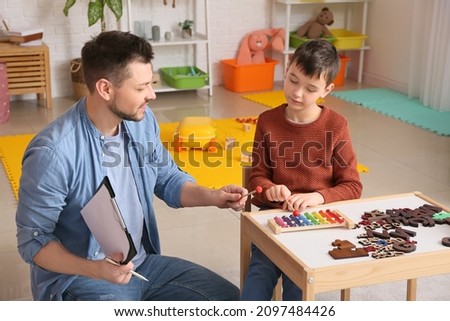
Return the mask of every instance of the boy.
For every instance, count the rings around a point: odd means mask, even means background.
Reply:
[[[333,81],[339,71],[340,61],[336,48],[324,39],[313,39],[302,44],[295,52],[287,68],[284,84],[284,92],[287,103],[261,114],[258,119],[253,148],[253,167],[249,179],[250,190],[254,190],[257,186],[261,186],[264,192],[256,195],[252,203],[262,209],[277,208],[291,211],[296,210],[302,211],[307,207],[343,200],[359,198],[363,188],[356,168],[357,162],[351,142],[347,120],[336,112],[324,106],[317,105],[317,99],[326,97],[334,87]],[[282,273],[258,248],[252,245],[252,255],[248,272],[241,295],[241,300],[270,300],[277,281]],[[287,276],[283,275],[283,300],[302,300],[302,291]]]

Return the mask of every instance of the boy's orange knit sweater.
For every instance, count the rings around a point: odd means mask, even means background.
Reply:
[[[347,120],[341,114],[321,105],[322,112],[319,118],[314,122],[307,124],[294,123],[286,118],[285,113],[286,104],[264,112],[258,118],[253,149],[253,167],[249,180],[249,187],[252,191],[258,186],[263,187],[263,193],[256,194],[252,204],[261,207],[280,208],[282,204],[269,201],[265,196],[264,191],[271,186],[283,184],[287,186],[292,194],[301,193],[319,192],[324,197],[325,203],[343,200],[360,198],[362,190],[362,186],[357,169],[357,159],[351,141]]]

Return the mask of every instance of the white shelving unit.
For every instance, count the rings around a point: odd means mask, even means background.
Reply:
[[[188,90],[207,89],[210,97],[213,93],[213,87],[211,84],[211,79],[213,79],[210,47],[209,26],[209,17],[208,0],[194,0],[191,5],[192,19],[195,21],[199,21],[197,14],[200,12],[205,15],[203,19],[205,24],[204,28],[205,32],[204,33],[198,32],[196,24],[194,24],[193,36],[188,39],[182,38],[181,35],[173,34],[171,40],[165,40],[164,35],[162,33],[160,41],[149,41],[153,47],[192,46],[194,54],[192,58],[192,62],[195,67],[197,64],[197,53],[200,46],[204,47],[206,51],[206,70],[204,70],[208,75],[208,81],[204,87],[193,89],[179,89],[171,87],[162,82],[161,86],[156,87],[154,92],[168,92]],[[133,25],[132,27],[133,20],[131,16],[132,0],[127,0],[128,12],[128,29],[133,31]],[[199,6],[202,6],[201,10],[199,10]]]
[[[360,30],[351,30],[359,33],[366,34],[366,29],[368,6],[369,0],[325,0],[319,1],[309,0],[273,0],[272,7],[272,26],[277,27],[284,26],[286,32],[285,43],[285,48],[283,52],[284,70],[286,70],[290,54],[294,53],[295,48],[289,47],[289,33],[291,31],[291,18],[293,6],[312,6],[310,5],[325,7],[329,7],[332,12],[333,10],[333,4],[347,4],[347,9],[345,23],[344,27],[348,30],[351,25],[352,19],[352,9],[351,4],[358,3],[362,3],[361,22]],[[358,82],[362,81],[364,58],[364,52],[371,48],[363,44],[360,48],[350,49],[346,49],[343,51],[359,51]],[[277,6],[284,6],[284,10],[283,19],[284,23],[280,25],[277,25]]]

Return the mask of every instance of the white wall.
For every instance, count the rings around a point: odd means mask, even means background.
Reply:
[[[69,68],[70,60],[80,56],[80,50],[85,42],[100,32],[99,24],[88,28],[86,14],[88,0],[79,0],[70,10],[69,17],[65,17],[62,12],[65,0],[0,0],[0,12],[11,28],[26,25],[40,25],[45,29],[44,40],[50,49],[53,97],[72,96],[72,86]],[[406,87],[409,66],[410,20],[412,9],[412,2],[407,0],[373,0],[369,6],[368,26],[367,31],[369,44],[372,48],[366,53],[364,81],[381,86],[402,90]],[[213,66],[213,84],[222,84],[222,76],[220,60],[234,58],[241,39],[247,32],[270,27],[272,15],[272,0],[209,0],[211,45],[211,59]],[[195,0],[178,1],[175,10],[170,5],[164,6],[162,0],[132,0],[132,20],[152,20],[153,24],[160,24],[162,37],[165,31],[180,32],[177,23],[189,17],[188,5]],[[192,53],[185,48],[172,47],[168,48],[155,48],[156,56],[154,63],[156,67],[188,63],[186,59],[192,59]],[[113,18],[107,10],[108,29],[128,30],[127,11],[124,7],[124,14],[119,24],[115,23]],[[352,66],[357,66],[357,55],[350,64],[349,75],[354,75],[356,71]],[[341,15],[337,12],[337,17],[335,27],[339,27]],[[280,72],[277,72],[277,81],[280,77]],[[204,57],[200,56],[199,66]],[[200,15],[197,22],[201,24]],[[281,68],[281,63],[277,68]]]
[[[413,5],[413,1],[407,0],[372,0],[369,7],[367,35],[368,34],[368,42],[371,48],[367,53],[365,66],[364,81],[371,84],[389,88],[407,93],[407,84],[409,76],[411,41],[423,41],[411,35]]]

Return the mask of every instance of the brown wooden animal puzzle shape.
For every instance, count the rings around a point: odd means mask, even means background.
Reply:
[[[347,240],[341,240],[337,239],[331,244],[336,247],[328,252],[334,259],[338,259],[351,258],[359,257],[368,256],[368,252],[363,248],[356,248],[356,246],[352,243]]]

